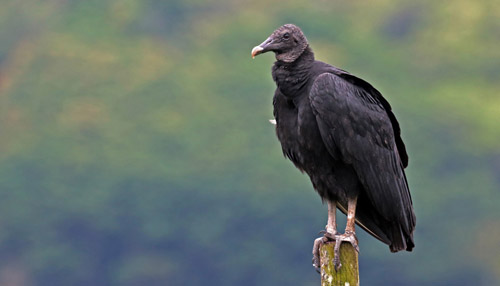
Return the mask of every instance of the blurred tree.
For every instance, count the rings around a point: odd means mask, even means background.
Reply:
[[[289,21],[302,26],[319,58],[335,64],[373,82],[391,102],[401,124],[410,155],[409,179],[418,216],[415,253],[391,255],[386,247],[360,234],[361,280],[374,285],[494,285],[500,283],[499,253],[492,245],[498,243],[498,207],[500,179],[499,79],[500,51],[499,7],[494,0],[441,2],[427,1],[419,2],[384,0],[341,3],[287,1],[283,3],[212,1],[25,1],[4,1],[0,15],[0,195],[0,284],[22,285],[268,285],[277,284],[318,285],[319,279],[310,264],[312,241],[325,222],[320,201],[307,180],[283,159],[270,120],[273,84],[268,71],[274,58],[250,61],[249,49],[275,28]]]

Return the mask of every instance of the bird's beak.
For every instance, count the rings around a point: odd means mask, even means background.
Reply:
[[[258,55],[266,52],[270,50],[269,47],[273,40],[271,37],[268,37],[264,42],[257,46],[252,49],[251,54],[252,58],[254,58]]]

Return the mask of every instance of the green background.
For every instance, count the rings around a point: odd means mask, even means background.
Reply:
[[[283,23],[295,23],[302,28],[318,58],[356,74],[374,84],[392,104],[411,158],[407,172],[417,217],[414,252],[392,254],[386,246],[359,230],[361,284],[369,285],[500,285],[500,96],[500,6],[497,0],[409,1],[382,0],[368,1],[224,1],[37,0],[1,1],[0,12],[0,285],[95,285],[319,285],[319,277],[311,265],[312,242],[326,222],[326,210],[306,176],[301,174],[283,157],[271,123],[273,86],[270,71],[274,57],[268,53],[252,60],[249,51]]]

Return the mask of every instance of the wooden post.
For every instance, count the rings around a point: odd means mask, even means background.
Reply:
[[[323,244],[320,249],[321,279],[321,286],[359,286],[359,276],[358,253],[349,242],[342,242],[340,246],[340,261],[342,265],[338,272],[335,271],[334,264],[334,251],[335,241]]]

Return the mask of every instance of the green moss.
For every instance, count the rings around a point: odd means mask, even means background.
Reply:
[[[322,246],[320,250],[321,262],[321,286],[359,286],[359,275],[358,254],[351,244],[346,242],[343,242],[340,247],[340,260],[342,265],[338,271],[335,271],[334,264],[334,249],[335,243],[327,243]]]

